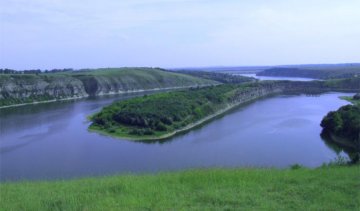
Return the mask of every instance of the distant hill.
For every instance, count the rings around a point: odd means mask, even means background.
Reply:
[[[280,67],[270,68],[256,74],[259,76],[263,76],[296,77],[312,78],[321,79],[330,79],[345,78],[360,77],[360,65],[322,65],[312,66],[304,66],[298,67],[300,66],[288,67]]]
[[[272,67],[273,66],[219,66],[215,67],[191,67],[177,68],[173,68],[169,70],[180,71],[205,71],[216,72],[235,73],[254,73],[259,72]]]
[[[269,69],[280,68],[288,68],[306,70],[324,70],[328,71],[351,70],[358,71],[360,68],[360,63],[343,63],[339,64],[306,64],[284,65],[277,65],[255,66],[224,66],[202,67],[189,67],[177,68],[173,68],[170,70],[179,71],[200,71],[221,72],[234,74],[235,73],[239,74],[254,73],[259,73]],[[280,76],[286,76],[284,75],[277,75]],[[301,77],[300,75],[295,77]]]

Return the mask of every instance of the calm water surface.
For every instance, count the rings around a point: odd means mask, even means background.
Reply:
[[[335,158],[337,154],[324,143],[320,136],[321,128],[319,124],[323,116],[331,110],[335,110],[348,103],[337,97],[351,94],[329,93],[314,97],[302,95],[292,96],[279,96],[263,99],[241,107],[203,126],[177,136],[162,143],[137,143],[108,137],[87,131],[88,124],[86,117],[116,100],[122,100],[137,95],[131,95],[81,100],[73,102],[62,102],[34,105],[4,109],[0,109],[0,172],[1,180],[38,179],[55,179],[117,174],[124,173],[142,173],[177,170],[204,167],[285,167],[296,163],[310,167],[316,167]]]

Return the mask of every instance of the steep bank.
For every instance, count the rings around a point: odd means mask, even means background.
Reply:
[[[64,75],[37,75],[33,74],[15,75],[6,75],[0,74],[0,106],[6,106],[27,103],[46,101],[58,99],[75,98],[87,97],[88,95],[86,91],[82,82],[78,79]]]
[[[28,103],[50,101],[56,100],[80,98],[90,96],[104,95],[131,92],[187,87],[205,86],[219,84],[216,82],[177,73],[173,73],[153,68],[114,68],[111,69],[84,70],[65,73],[18,74],[0,74],[0,107]]]
[[[295,210],[359,210],[360,206],[359,196],[360,192],[360,183],[359,166],[345,167],[334,167],[311,169],[302,168],[298,169],[225,169],[193,170],[189,171],[136,176],[130,175],[62,181],[38,182],[0,183],[1,197],[0,210]]]

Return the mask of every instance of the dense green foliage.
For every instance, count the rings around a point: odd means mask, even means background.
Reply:
[[[222,85],[213,87],[199,88],[194,88],[187,90],[157,94],[135,98],[128,100],[115,103],[102,109],[103,110],[92,117],[93,124],[90,128],[99,128],[110,133],[124,133],[128,135],[154,135],[167,132],[168,133],[197,121],[215,112],[224,106],[232,97],[236,90],[242,89],[246,89],[246,86],[239,87],[232,85]]]
[[[320,79],[328,79],[345,78],[360,77],[360,66],[355,66],[357,67],[329,68],[320,68],[316,69],[316,68],[312,69],[300,68],[290,68],[280,67],[267,69],[261,72],[257,73],[257,75],[262,76],[273,76],[296,77],[313,78]]]
[[[155,175],[131,176],[117,176],[64,181],[4,183],[0,184],[1,199],[0,210],[360,210],[360,166],[350,167],[324,167],[316,169],[295,168],[283,170],[273,169],[249,169],[227,170],[223,169],[205,170],[196,170],[174,173],[162,173]]]
[[[325,130],[341,137],[343,137],[351,141],[360,146],[360,106],[356,105],[347,105],[340,108],[336,111],[329,112],[324,118],[321,123],[321,125]]]
[[[227,83],[236,84],[254,81],[257,80],[254,78],[241,76],[227,73],[217,72],[198,71],[192,70],[182,70],[180,71],[175,71],[181,73],[190,75],[206,79],[217,81],[221,83]]]

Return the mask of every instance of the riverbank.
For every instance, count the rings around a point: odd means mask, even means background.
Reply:
[[[229,169],[189,170],[189,171],[137,176],[131,175],[81,179],[65,181],[35,182],[0,183],[1,199],[0,210],[144,210],[224,210],[228,209],[273,210],[292,210],[296,209],[309,210],[358,210],[360,206],[360,201],[358,197],[360,193],[360,166],[333,166],[314,169],[299,168],[289,169]]]

